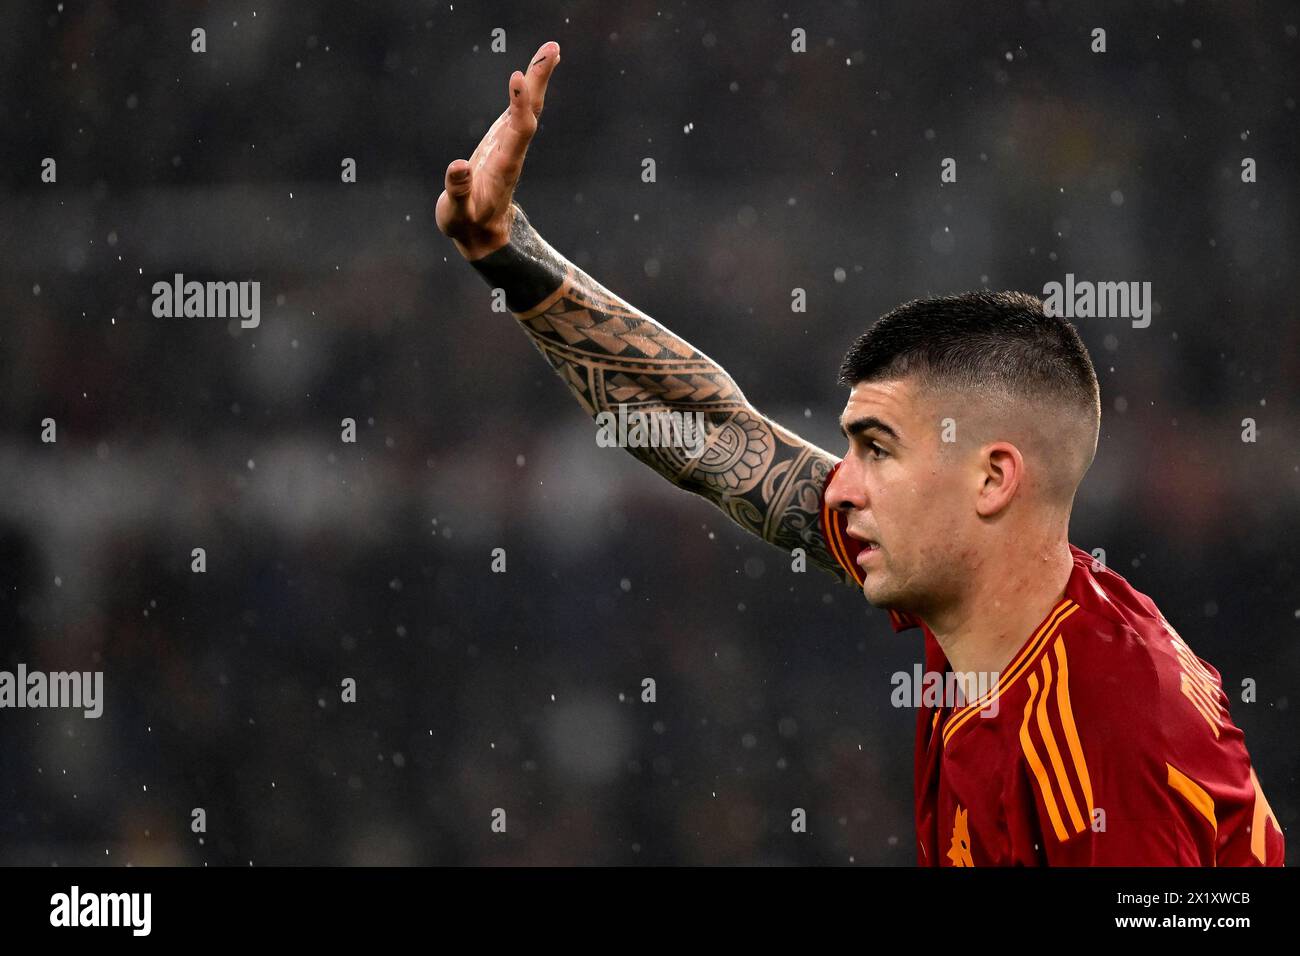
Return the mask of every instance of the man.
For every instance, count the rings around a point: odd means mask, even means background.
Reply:
[[[1075,329],[1026,294],[983,292],[907,303],[886,315],[852,345],[840,373],[851,392],[840,422],[849,450],[841,461],[762,415],[718,364],[587,276],[542,240],[512,198],[560,51],[552,41],[509,80],[509,105],[468,160],[451,162],[436,212],[438,226],[505,300],[519,323],[590,415],[625,407],[645,413],[700,413],[706,426],[702,448],[660,443],[628,450],[678,486],[709,499],[741,526],[859,586],[871,603],[888,609],[895,629],[922,628],[926,673],[953,674],[970,698],[928,700],[918,713],[915,781],[919,863],[929,865],[1282,865],[1285,840],[1257,780],[1216,671],[1195,656],[1150,600],[1067,540],[1075,491],[1095,455],[1100,419],[1099,383]]]

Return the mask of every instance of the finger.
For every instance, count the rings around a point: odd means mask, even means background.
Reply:
[[[506,126],[510,126],[518,131],[531,133],[531,128],[535,128],[535,124],[529,124],[527,120],[536,118],[530,108],[527,82],[524,74],[520,71],[516,70],[511,76],[509,84],[509,105],[506,116]]]
[[[472,186],[472,171],[469,162],[463,159],[456,159],[448,166],[445,176],[445,189],[449,198],[453,212],[457,214],[465,210]]]
[[[545,95],[550,76],[560,59],[560,47],[555,41],[549,41],[540,47],[525,72],[526,95],[534,116],[539,116],[543,108]]]
[[[497,171],[508,185],[513,185],[519,178],[528,145],[537,127],[538,120],[527,105],[524,75],[521,71],[515,71],[511,76],[509,89],[510,103],[505,122],[496,130],[496,142],[491,157]]]

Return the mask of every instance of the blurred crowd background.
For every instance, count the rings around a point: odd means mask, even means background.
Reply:
[[[725,365],[759,409],[839,454],[837,364],[850,341],[882,312],[907,299],[984,287],[1036,291],[1065,277],[1152,283],[1156,309],[1149,329],[1118,319],[1079,319],[1103,386],[1101,448],[1077,501],[1072,540],[1107,557],[1221,674],[1266,794],[1287,830],[1300,814],[1297,380],[1300,376],[1297,3],[978,4],[568,3],[41,3],[0,10],[0,669],[104,670],[105,713],[0,710],[0,864],[912,864],[912,712],[890,707],[891,674],[920,660],[919,632],[892,633],[885,614],[824,573],[791,574],[788,559],[616,449],[597,448],[593,424],[432,222],[446,164],[468,153],[506,104],[507,79],[548,38],[564,50],[517,198],[546,238],[591,274]],[[152,316],[153,282],[184,277],[261,282],[261,323]],[[943,158],[957,159],[958,182],[939,183]],[[791,833],[793,807],[807,809],[808,833]],[[42,158],[57,159],[57,183],[40,182]],[[358,442],[340,442],[342,418],[358,421]],[[658,702],[640,702],[642,678],[656,678]],[[190,573],[192,548],[206,549],[207,573]],[[490,572],[494,547],[507,548],[507,573]],[[342,158],[356,159],[358,182],[340,182]],[[807,289],[807,313],[790,311],[793,287]],[[57,420],[57,444],[39,440],[44,418]],[[207,53],[190,52],[193,28],[206,29]],[[1093,27],[1107,30],[1107,52],[1091,53]],[[1241,182],[1242,158],[1257,161],[1258,182]],[[345,677],[357,680],[357,703],[340,702]],[[807,53],[791,52],[792,29],[806,29]],[[493,808],[507,811],[507,833],[490,831]],[[643,158],[656,159],[657,183],[641,182]],[[191,810],[202,807],[208,832],[191,832]],[[1241,441],[1244,418],[1257,421],[1258,442]]]

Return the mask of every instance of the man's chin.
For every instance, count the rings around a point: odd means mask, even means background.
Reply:
[[[865,598],[873,607],[884,609],[888,608],[893,597],[892,593],[886,588],[874,583],[869,575],[863,584],[862,591]]]
[[[868,574],[862,586],[862,592],[867,601],[874,607],[886,610],[898,610],[905,613],[899,603],[906,603],[906,595],[899,593],[896,589],[889,587],[887,583],[881,580],[879,574],[874,575]]]

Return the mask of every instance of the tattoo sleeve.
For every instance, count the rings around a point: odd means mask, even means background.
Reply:
[[[554,250],[531,226],[522,209],[514,205],[510,243],[471,264],[492,287],[504,290],[506,306],[589,415],[629,413],[701,413],[704,436],[690,447],[683,444],[626,448],[631,454],[677,486],[708,499],[741,527],[788,551],[802,546],[809,560],[856,588],[858,583],[832,557],[819,525],[821,489],[837,459],[762,415],[747,400],[727,372],[707,356],[600,285]]]

